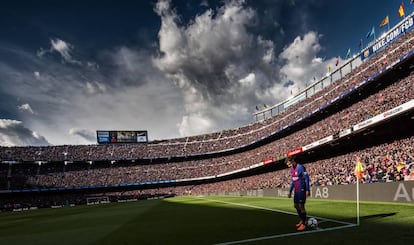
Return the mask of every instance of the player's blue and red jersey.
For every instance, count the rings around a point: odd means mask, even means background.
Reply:
[[[290,192],[290,194],[294,188],[295,193],[300,192],[310,191],[309,184],[309,177],[304,166],[300,164],[297,164],[295,169],[292,166],[291,170],[292,184],[291,182]]]

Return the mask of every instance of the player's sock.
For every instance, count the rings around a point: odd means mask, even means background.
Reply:
[[[299,217],[300,217],[301,213],[301,210],[300,209],[296,209]]]
[[[301,210],[300,209],[296,209],[299,217],[300,219],[299,223],[296,224],[297,228],[298,227],[303,223],[301,216]]]
[[[306,224],[307,213],[305,212],[301,212],[299,215],[299,216],[301,219],[303,224]]]

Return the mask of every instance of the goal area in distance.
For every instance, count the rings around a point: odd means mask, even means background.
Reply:
[[[88,205],[103,204],[110,203],[109,198],[108,196],[90,196],[86,198],[86,204]]]

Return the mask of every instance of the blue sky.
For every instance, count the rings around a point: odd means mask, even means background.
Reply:
[[[401,20],[397,15],[398,6],[404,1],[406,14],[411,13],[414,5],[408,0],[364,1],[290,0],[176,1],[159,0],[147,1],[91,1],[43,1],[3,0],[0,4],[0,129],[0,145],[37,145],[86,144],[96,143],[96,130],[148,130],[150,140],[189,136],[242,126],[254,121],[252,114],[257,106],[276,104],[290,96],[290,91],[297,91],[319,74],[324,73],[328,64],[333,64],[338,56],[344,58],[348,49],[357,53],[360,40],[367,44],[366,34],[374,25],[378,36],[384,29],[377,27],[388,14],[391,26]]]

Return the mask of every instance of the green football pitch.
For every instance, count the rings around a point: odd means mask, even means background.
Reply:
[[[56,209],[44,209],[28,211],[0,213],[0,245],[23,244],[52,244],[56,245],[67,244],[75,245],[88,244],[203,244],[333,244],[377,244],[414,244],[414,204],[360,202],[360,225],[356,226],[356,202],[308,199],[307,204],[308,215],[317,218],[319,225],[317,229],[297,233],[295,225],[298,221],[291,199],[259,197],[203,196],[205,197],[177,197],[164,199],[85,206],[67,207]]]

